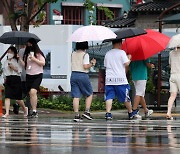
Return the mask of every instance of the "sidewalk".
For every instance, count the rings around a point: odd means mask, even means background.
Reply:
[[[38,112],[40,117],[54,117],[69,118],[73,118],[74,116],[74,115],[73,111],[62,111],[50,109],[38,108]],[[127,110],[113,110],[112,112],[114,120],[115,119],[126,119],[127,117]],[[161,118],[159,117],[165,118],[167,110],[154,110],[154,112],[151,117],[154,118]],[[96,118],[100,119],[104,119],[105,113],[105,111],[93,111],[91,112],[93,117]],[[173,107],[172,112],[172,116],[175,117],[180,117],[180,107]],[[143,110],[141,107],[140,111],[140,115],[143,116],[144,116]],[[11,113],[9,114],[14,115],[15,115],[12,110],[12,108],[10,109]],[[20,109],[19,115],[24,113],[23,112],[23,111]],[[3,110],[3,114],[5,112],[4,108]],[[83,112],[84,111],[79,112],[82,114]]]

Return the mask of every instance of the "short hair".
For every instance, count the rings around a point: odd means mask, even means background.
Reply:
[[[76,45],[76,50],[80,50],[79,49],[83,50],[88,49],[88,42],[86,41],[84,42],[77,42]]]
[[[112,39],[112,44],[121,43],[122,43],[122,39],[114,39],[113,41]]]

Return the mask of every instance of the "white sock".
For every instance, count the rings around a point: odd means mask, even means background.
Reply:
[[[38,112],[35,110],[33,110],[33,112]]]

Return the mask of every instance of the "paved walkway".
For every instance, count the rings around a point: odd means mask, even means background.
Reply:
[[[180,143],[180,113],[178,110],[174,115],[174,121],[164,119],[165,118],[166,111],[155,111],[151,118],[140,120],[128,120],[126,110],[112,111],[114,118],[112,121],[105,121],[104,116],[105,112],[93,112],[92,114],[95,119],[91,121],[85,119],[79,123],[72,122],[73,112],[62,112],[54,110],[44,109],[39,109],[39,118],[24,118],[22,112],[18,115],[11,114],[11,116],[7,119],[0,118],[0,153],[5,154],[10,154],[15,153],[19,154],[23,153],[34,154],[102,154],[127,154],[156,153],[170,154],[171,153],[179,153]]]

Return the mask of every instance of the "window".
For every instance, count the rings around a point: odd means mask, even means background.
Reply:
[[[102,25],[102,21],[109,20],[106,16],[104,11],[102,10],[97,9],[97,18],[96,16],[97,21],[97,25]],[[113,13],[114,14],[114,18],[117,18],[119,16],[120,12],[121,9],[119,8],[109,8]]]
[[[62,11],[63,9],[63,24],[67,24],[78,25],[84,25],[84,8],[79,6],[63,6]]]

